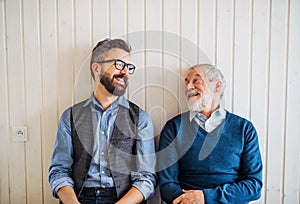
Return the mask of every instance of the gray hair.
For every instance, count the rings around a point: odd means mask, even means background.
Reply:
[[[198,64],[196,65],[195,65],[188,70],[193,69],[194,69],[198,67],[205,67],[206,72],[206,76],[207,78],[210,82],[214,82],[221,81],[222,84],[220,90],[220,94],[221,98],[223,97],[225,88],[226,86],[226,82],[222,73],[221,70],[220,70],[213,65],[207,64]]]
[[[114,48],[118,48],[123,50],[129,53],[129,55],[132,49],[130,45],[128,43],[121,39],[111,39],[107,38],[103,40],[98,42],[96,46],[93,48],[92,55],[90,63],[90,68],[91,74],[94,80],[94,74],[92,70],[92,65],[94,62],[103,60],[107,55],[107,52]]]

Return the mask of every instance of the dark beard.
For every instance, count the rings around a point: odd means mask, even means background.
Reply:
[[[112,94],[117,96],[121,96],[124,95],[125,92],[128,84],[128,78],[127,76],[122,74],[120,75],[114,75],[112,79],[110,81],[110,78],[104,73],[101,77],[100,75],[100,80],[99,80],[101,84],[105,87],[108,92]],[[125,85],[121,84],[122,85],[118,84],[114,86],[113,83],[115,78],[123,78],[124,82],[125,80]]]

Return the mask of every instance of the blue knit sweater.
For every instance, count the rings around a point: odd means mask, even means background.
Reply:
[[[235,203],[242,204],[259,198],[262,186],[262,164],[258,141],[257,133],[251,122],[234,114],[227,112],[225,120],[212,132],[208,133],[200,127],[193,121],[189,122],[189,112],[186,112],[168,121],[162,131],[159,144],[158,163],[158,170],[159,182],[162,199],[168,203],[172,203],[174,199],[183,193],[182,189],[190,190],[203,189],[206,204],[225,203]]]

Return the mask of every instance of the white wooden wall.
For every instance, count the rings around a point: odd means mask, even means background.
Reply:
[[[56,134],[57,125],[61,112],[73,103],[90,95],[92,87],[88,64],[92,47],[100,40],[107,37],[121,37],[127,39],[133,46],[133,61],[139,68],[132,78],[127,96],[146,110],[154,121],[156,135],[158,135],[165,121],[185,109],[183,94],[183,73],[188,66],[207,60],[200,50],[205,52],[210,60],[222,70],[227,80],[226,98],[226,108],[253,121],[259,133],[261,149],[264,162],[264,189],[261,199],[254,203],[283,204],[300,204],[300,198],[300,107],[300,67],[300,0],[137,0],[0,0],[0,167],[0,204],[27,203],[57,203],[51,196],[47,175],[48,166]],[[12,142],[12,126],[28,126],[29,142]],[[149,203],[160,203],[159,194]]]

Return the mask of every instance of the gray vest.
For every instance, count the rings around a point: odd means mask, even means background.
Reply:
[[[129,110],[120,105],[117,116],[115,120],[114,128],[110,139],[110,143],[108,148],[109,160],[109,165],[115,185],[118,198],[121,198],[131,187],[130,173],[137,170],[135,159],[136,151],[137,128],[139,115],[139,107],[131,102],[129,102]],[[83,185],[84,180],[88,172],[92,157],[94,141],[94,137],[96,129],[93,125],[97,121],[94,114],[92,114],[91,108],[92,102],[88,105],[84,106],[86,100],[73,106],[71,113],[71,125],[73,148],[73,154],[72,177],[75,183],[74,188],[77,195],[78,195]]]

